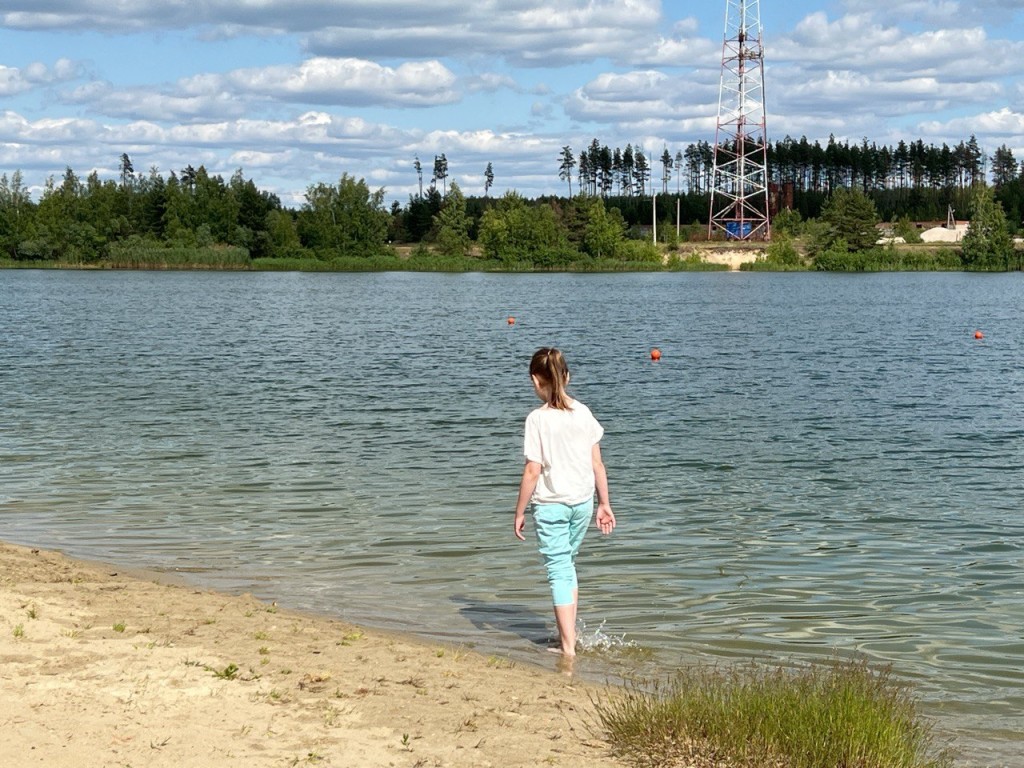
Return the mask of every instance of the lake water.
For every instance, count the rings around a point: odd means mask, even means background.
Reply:
[[[894,274],[852,276],[815,274],[439,275],[0,271],[0,537],[95,559],[184,573],[200,584],[276,599],[283,604],[551,665],[543,646],[553,630],[547,589],[534,545],[512,538],[512,513],[521,465],[521,423],[535,403],[526,368],[534,348],[555,343],[568,354],[574,394],[590,406],[607,429],[602,443],[620,528],[607,540],[591,531],[580,558],[585,673],[613,676],[664,670],[697,660],[869,658],[913,684],[927,711],[964,751],[960,766],[1024,766],[1024,311],[1024,275]]]

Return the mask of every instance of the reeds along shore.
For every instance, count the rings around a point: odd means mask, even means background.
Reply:
[[[591,701],[595,690],[573,678],[452,647],[437,645],[281,609],[247,595],[233,596],[162,582],[159,576],[130,576],[111,566],[76,561],[55,553],[0,542],[0,765],[93,766],[341,766],[618,766],[594,729]]]

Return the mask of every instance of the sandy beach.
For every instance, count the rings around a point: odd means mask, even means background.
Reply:
[[[62,766],[410,766],[619,766],[593,727],[591,697],[602,690],[570,676],[478,654],[463,648],[437,645],[286,610],[247,595],[232,596],[172,583],[158,575],[126,574],[114,567],[77,561],[58,554],[0,542],[0,764]]]

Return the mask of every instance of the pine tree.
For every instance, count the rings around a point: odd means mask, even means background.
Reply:
[[[436,236],[435,240],[438,251],[444,255],[462,257],[468,255],[471,244],[471,240],[469,235],[470,219],[466,210],[466,201],[457,183],[453,181],[440,212],[433,218],[436,229]]]
[[[1005,213],[999,203],[995,199],[990,188],[979,186],[975,192],[973,203],[973,212],[968,229],[961,242],[963,262],[966,268],[972,270],[1009,270],[1014,256],[1014,246],[1008,231]]]

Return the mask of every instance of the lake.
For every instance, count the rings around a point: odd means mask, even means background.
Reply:
[[[554,631],[546,583],[534,544],[513,539],[512,514],[522,461],[522,420],[536,404],[526,367],[537,346],[561,346],[572,370],[572,393],[590,406],[606,429],[602,446],[620,527],[607,539],[592,529],[579,559],[585,671],[597,678],[659,673],[696,661],[870,659],[913,684],[926,712],[964,751],[960,766],[1024,766],[1024,365],[1024,275],[747,273],[564,275],[0,271],[0,525],[0,537],[82,557],[184,574],[198,584],[277,600],[283,604],[551,666],[543,647]]]

